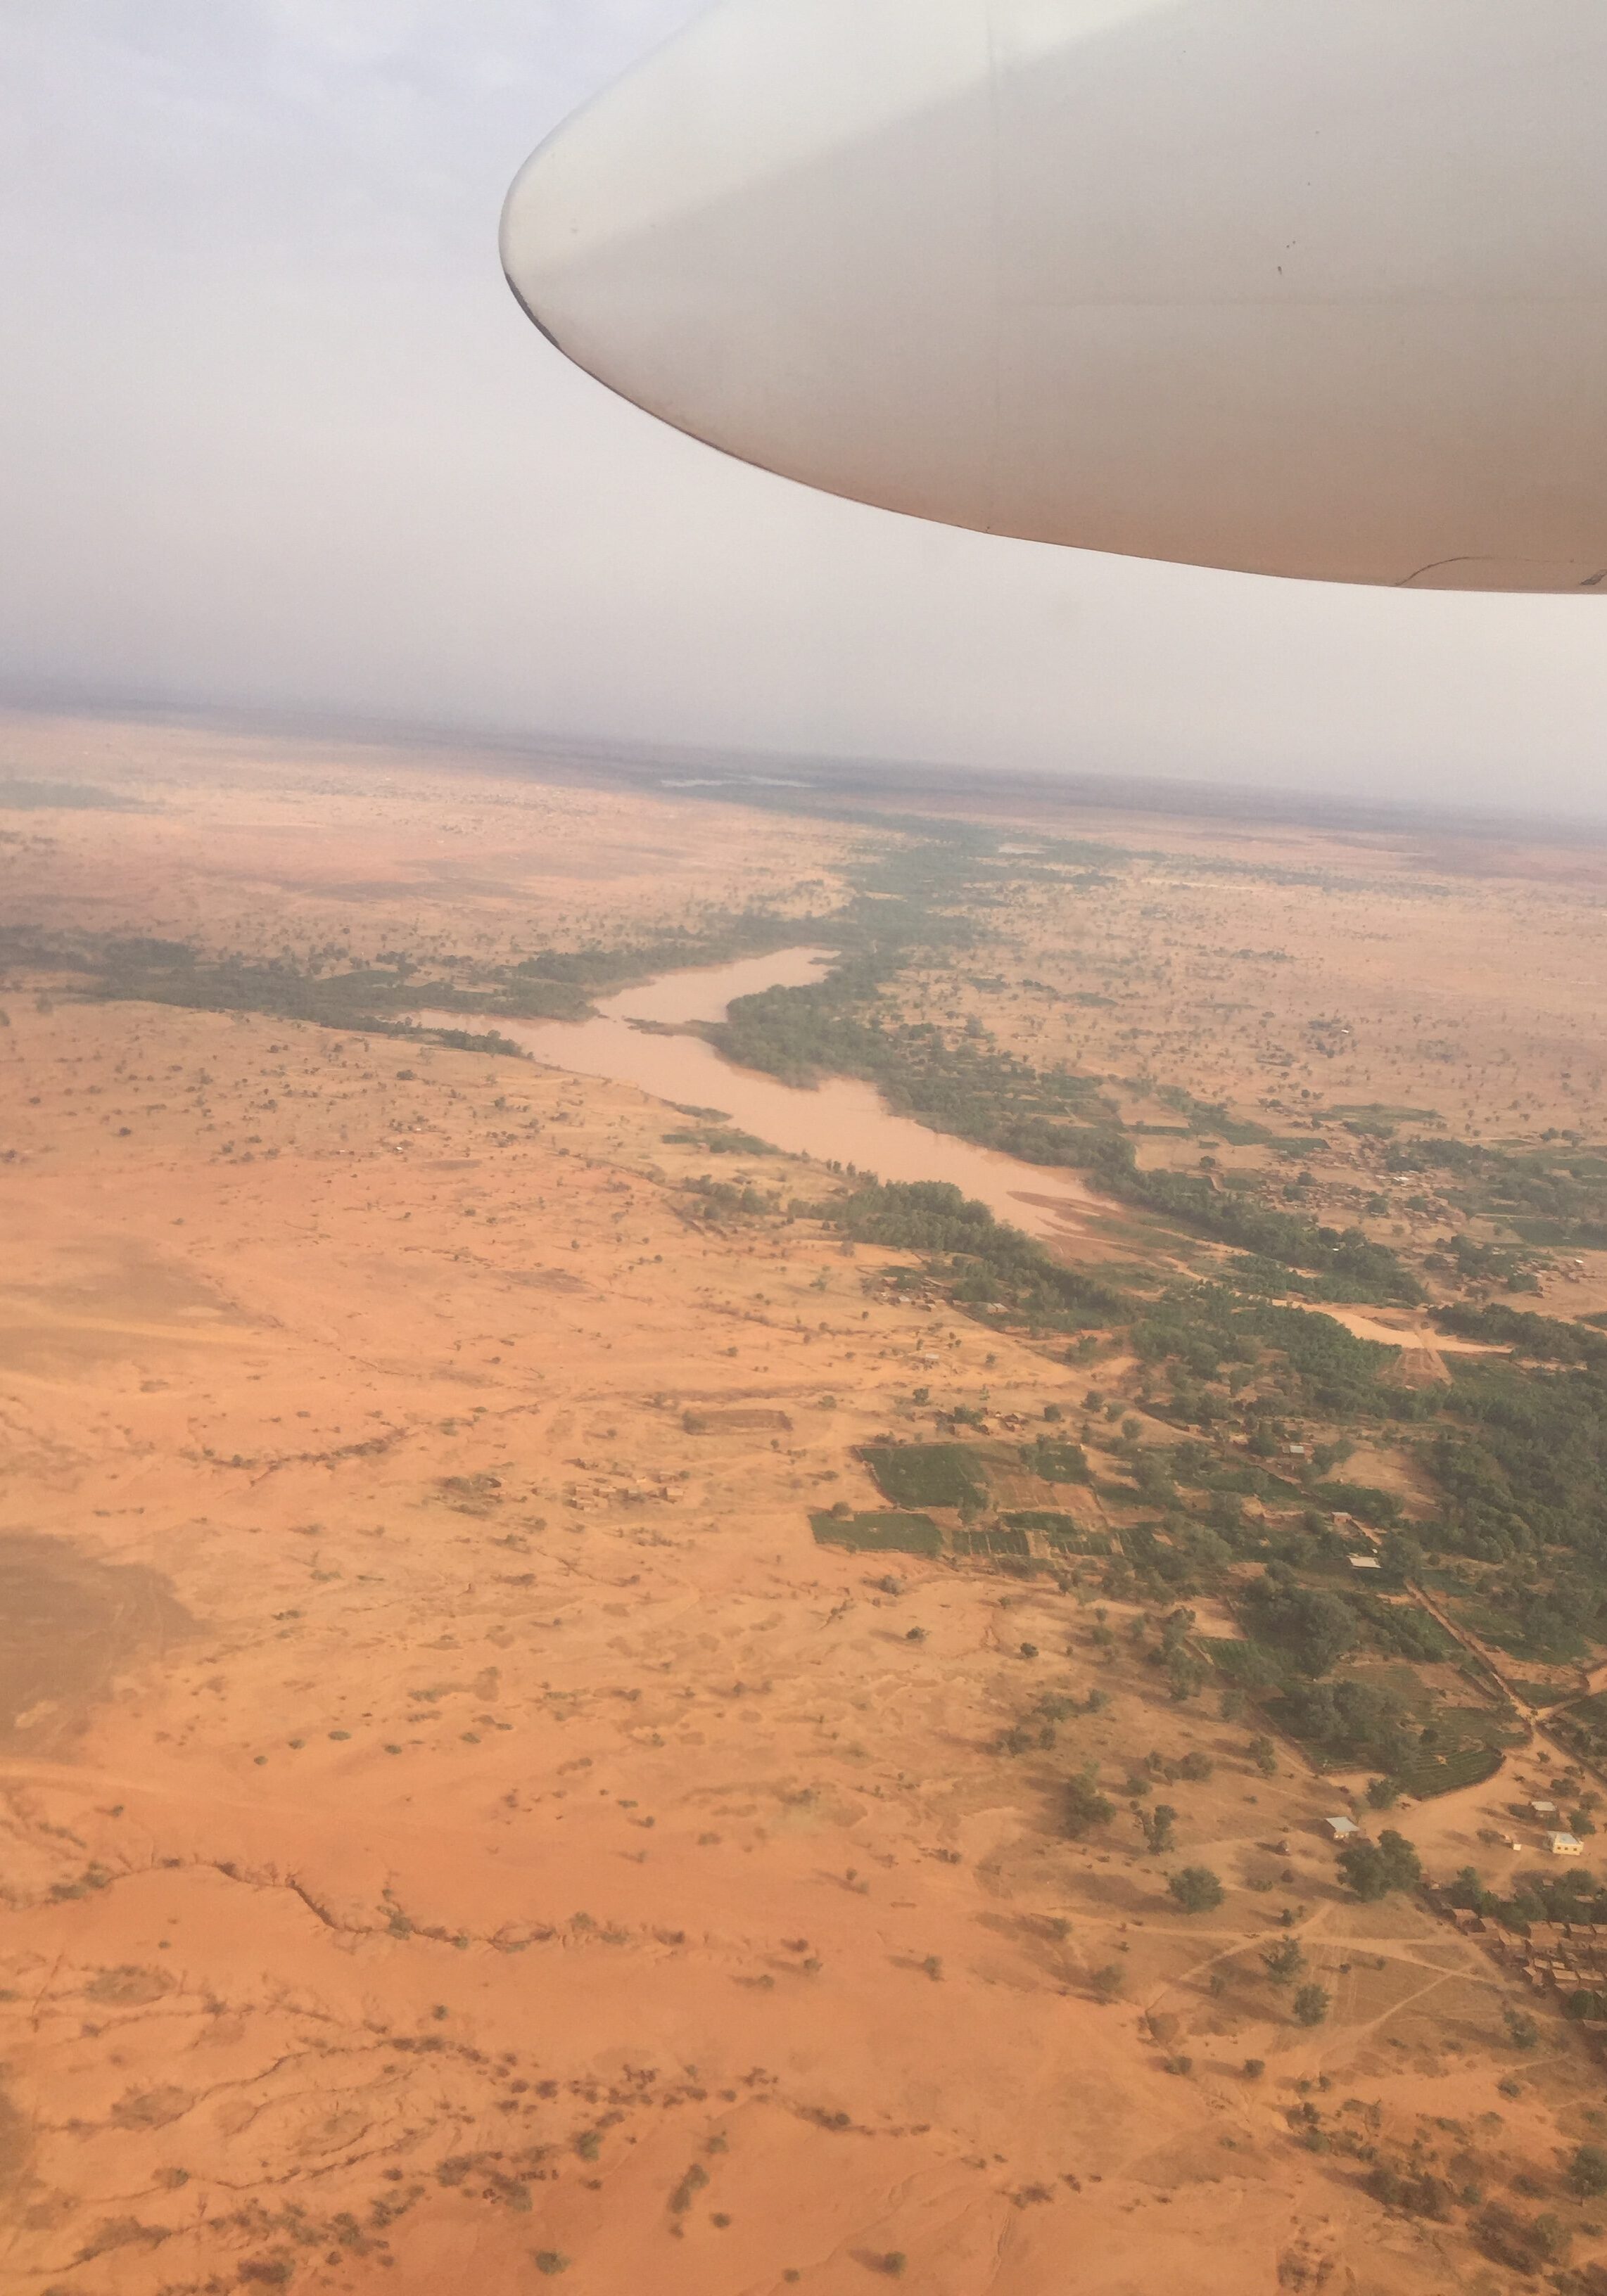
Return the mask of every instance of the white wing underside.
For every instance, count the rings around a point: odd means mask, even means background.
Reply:
[[[1607,0],[725,0],[544,144],[512,186],[503,221],[504,267],[531,317],[578,365],[652,414],[734,455],[817,488],[922,518],[1049,543],[1268,573],[1424,587],[1607,592]]]

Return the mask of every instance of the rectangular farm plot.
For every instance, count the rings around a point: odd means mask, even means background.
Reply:
[[[1049,1484],[1089,1483],[1092,1479],[1086,1456],[1080,1445],[1067,1439],[1040,1437],[1034,1444],[1022,1446],[1019,1456],[1025,1472]]]
[[[942,1552],[943,1539],[939,1525],[924,1513],[889,1510],[840,1515],[822,1511],[810,1515],[815,1541],[866,1552],[898,1552],[936,1557]]]
[[[956,1555],[989,1557],[1008,1556],[1024,1559],[1030,1555],[1031,1550],[1026,1531],[1018,1528],[1002,1527],[971,1531],[962,1530],[954,1534],[953,1546]]]
[[[972,1447],[956,1444],[867,1445],[859,1455],[883,1495],[897,1507],[946,1507],[969,1512],[986,1502],[988,1484],[982,1465]]]
[[[1111,1536],[1102,1528],[1093,1528],[1063,1511],[1040,1508],[1028,1508],[1004,1513],[1001,1521],[1012,1532],[1039,1534],[1049,1549],[1067,1554],[1110,1555],[1112,1548]]]
[[[863,1447],[857,1454],[890,1504],[888,1510],[850,1515],[845,1509],[815,1516],[816,1538],[824,1543],[887,1546],[1005,1563],[1049,1562],[1056,1554],[1110,1554],[1113,1546],[1103,1520],[1091,1523],[1067,1511],[1065,1484],[1078,1478],[1082,1454],[1073,1446],[990,1442],[875,1443]],[[1037,1471],[1044,1464],[1053,1471],[1048,1478]]]

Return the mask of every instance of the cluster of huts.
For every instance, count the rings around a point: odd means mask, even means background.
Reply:
[[[1466,1908],[1447,1908],[1460,1932],[1478,1936],[1500,1962],[1525,1975],[1535,1990],[1607,1991],[1607,1924],[1579,1922],[1536,1922],[1527,1936]]]

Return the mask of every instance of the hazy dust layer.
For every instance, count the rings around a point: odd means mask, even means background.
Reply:
[[[757,900],[784,913],[832,906],[840,859],[855,840],[833,828],[675,796],[645,799],[561,776],[537,779],[518,760],[341,741],[284,741],[91,720],[0,715],[5,766],[20,778],[106,794],[143,809],[128,812],[73,808],[0,812],[0,913],[8,925],[149,935],[236,952],[252,962],[317,954],[365,964],[398,947],[424,966],[450,956],[505,964],[546,946],[569,950],[594,939],[636,940],[700,924]]]

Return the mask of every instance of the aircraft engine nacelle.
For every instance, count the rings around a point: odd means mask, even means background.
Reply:
[[[501,233],[506,275],[531,317],[572,360],[642,408],[734,455],[823,489],[927,520],[1084,548],[1268,573],[1419,587],[1607,592],[1607,0],[723,0],[542,145],[510,192]]]

